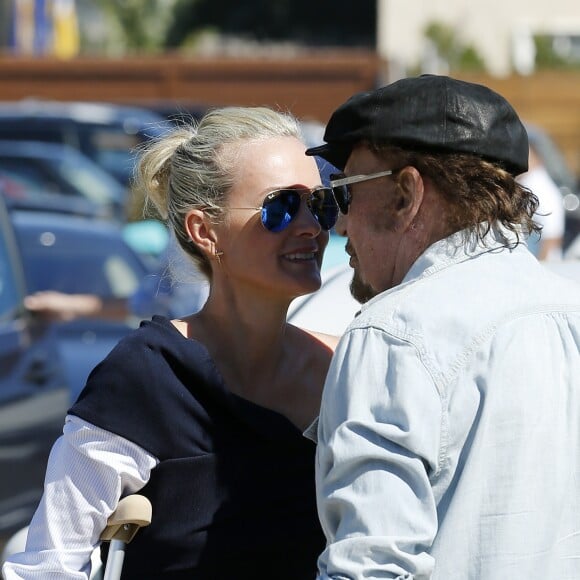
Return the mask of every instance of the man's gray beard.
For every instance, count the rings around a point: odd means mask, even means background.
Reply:
[[[354,269],[353,278],[350,284],[350,290],[351,294],[359,303],[363,304],[374,298],[377,294],[371,287],[360,279],[356,270]]]

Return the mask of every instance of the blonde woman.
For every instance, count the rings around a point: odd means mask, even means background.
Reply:
[[[334,338],[314,335],[286,323],[287,308],[294,298],[319,289],[322,256],[338,211],[331,190],[321,186],[316,161],[306,156],[296,121],[291,116],[263,108],[223,108],[208,113],[196,127],[181,127],[149,147],[138,165],[138,183],[168,222],[181,246],[210,281],[209,299],[199,313],[173,321],[156,315],[119,344],[92,373],[81,396],[69,411],[62,436],[56,443],[48,466],[44,496],[31,524],[26,552],[15,556],[4,566],[5,578],[88,578],[92,551],[107,520],[121,497],[138,491],[148,497],[153,504],[153,522],[128,546],[123,578],[185,578],[206,579],[313,578],[324,541],[316,513],[313,470],[315,445],[301,434],[317,416],[323,383],[334,347]]]

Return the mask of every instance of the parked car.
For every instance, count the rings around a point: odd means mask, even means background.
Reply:
[[[48,101],[46,100],[27,99],[21,101],[0,103],[0,139],[13,141],[20,140],[30,140],[65,144],[77,149],[115,177],[125,186],[129,184],[133,169],[135,148],[149,139],[162,133],[167,129],[167,121],[160,115],[146,108],[105,103]]]
[[[13,174],[9,175],[3,172],[0,167],[0,195],[8,209],[22,209],[37,210],[86,216],[96,218],[110,218],[109,212],[101,206],[80,196],[67,196],[42,189],[37,189],[28,182]]]
[[[59,143],[47,143],[32,141],[0,141],[0,174],[22,186],[27,192],[27,197],[44,197],[44,201],[48,201],[47,195],[64,196],[72,200],[81,198],[97,209],[102,216],[124,221],[126,216],[127,196],[127,189],[112,176],[76,149]]]
[[[61,432],[66,411],[83,386],[90,371],[133,326],[127,323],[87,319],[79,319],[72,322],[50,322],[31,315],[23,306],[23,298],[29,292],[54,287],[66,292],[95,290],[117,296],[129,294],[148,270],[124,242],[119,228],[112,223],[56,213],[14,210],[8,212],[0,196],[0,474],[0,544],[14,532],[27,524],[41,496],[45,469],[49,451],[55,439]]]
[[[129,297],[135,292],[140,282],[149,272],[145,264],[124,241],[121,229],[115,224],[100,222],[82,217],[54,213],[49,216],[44,212],[12,211],[11,220],[23,259],[23,267],[29,292],[52,290],[68,293],[93,293],[105,298],[112,297]]]
[[[142,105],[164,118],[172,124],[178,125],[192,121],[199,121],[211,108],[209,105],[197,102],[183,101],[174,101],[164,99],[145,102]]]

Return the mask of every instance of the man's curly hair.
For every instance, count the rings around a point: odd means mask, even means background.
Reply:
[[[448,204],[448,226],[454,231],[468,229],[482,238],[494,224],[500,223],[508,230],[514,233],[518,241],[522,235],[526,236],[533,232],[541,232],[541,226],[534,221],[533,217],[539,205],[537,197],[528,189],[517,182],[515,177],[496,163],[469,154],[412,150],[390,145],[369,144],[369,148],[376,154],[387,159],[391,165],[399,170],[406,166],[413,166],[424,176],[430,179]]]

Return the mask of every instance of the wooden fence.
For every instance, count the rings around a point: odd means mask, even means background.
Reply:
[[[501,79],[487,76],[474,76],[462,75],[463,79],[483,83],[506,97],[525,121],[536,124],[545,129],[563,151],[570,167],[575,174],[580,177],[580,72],[550,72],[546,71],[529,76],[513,76]]]
[[[164,57],[160,58],[110,60],[98,59],[79,59],[66,62],[42,59],[0,59],[0,100],[9,100],[27,97],[49,98],[61,100],[93,100],[140,104],[165,101],[217,105],[237,104],[242,105],[272,105],[291,111],[296,115],[314,120],[326,121],[332,110],[355,92],[375,86],[379,62],[373,53],[362,52],[320,56],[273,59],[200,58],[194,59]]]

